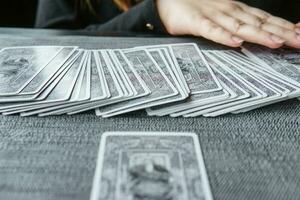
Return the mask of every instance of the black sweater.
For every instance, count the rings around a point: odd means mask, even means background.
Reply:
[[[99,18],[85,12],[78,11],[74,4],[74,0],[39,0],[39,2],[36,20],[36,28],[53,28],[76,29],[84,29],[103,32],[125,31],[140,32],[148,32],[152,31],[164,33],[165,31],[164,27],[159,18],[154,0],[145,0],[141,3],[135,6],[126,12],[121,12],[114,4],[111,0],[102,0],[97,11],[100,17]]]
[[[117,8],[111,0],[101,0],[99,5],[97,6],[96,11],[101,17],[100,18],[79,10],[75,6],[75,0],[39,0],[36,22],[36,27],[41,28],[52,28],[75,29],[84,29],[103,32],[127,31],[134,32],[154,32],[167,33],[159,18],[154,0],[144,0],[143,2],[132,8],[128,11],[123,13]],[[252,6],[258,7],[278,16],[284,17],[295,22],[300,22],[300,0],[291,0],[287,1],[283,0],[240,0]]]

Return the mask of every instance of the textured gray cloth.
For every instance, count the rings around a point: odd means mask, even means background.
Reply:
[[[106,131],[161,131],[196,132],[199,136],[213,196],[217,200],[231,200],[260,199],[264,200],[295,199],[300,199],[300,106],[298,100],[291,100],[246,113],[237,115],[230,115],[214,118],[189,118],[149,117],[143,112],[137,112],[108,119],[101,119],[89,113],[73,116],[39,118],[37,117],[23,118],[16,116],[0,116],[0,200],[85,200],[89,198],[101,134]],[[113,38],[106,38],[66,37],[46,39],[12,38],[8,36],[0,36],[0,46],[56,44],[61,45],[79,45],[85,48],[119,48],[139,45],[177,42],[198,41],[193,39]]]

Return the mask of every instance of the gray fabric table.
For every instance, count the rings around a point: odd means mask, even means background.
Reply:
[[[148,117],[143,111],[107,119],[98,118],[91,113],[87,113],[79,115],[41,118],[35,117],[23,118],[16,116],[0,116],[0,200],[85,200],[89,198],[101,134],[106,131],[161,131],[196,132],[199,136],[214,200],[231,200],[260,199],[264,200],[295,199],[300,199],[300,104],[296,99],[285,102],[273,105],[244,114],[230,115],[214,118],[192,118]],[[48,39],[40,38],[12,37],[8,35],[0,35],[0,47],[19,45],[41,45],[45,44],[68,45],[78,45],[85,48],[122,48],[140,45],[179,42],[197,42],[206,49],[206,44],[194,39],[141,38],[75,37],[52,37]]]

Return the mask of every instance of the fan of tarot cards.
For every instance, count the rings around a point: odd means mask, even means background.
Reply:
[[[0,52],[0,111],[3,115],[18,114],[22,116],[29,116],[33,115],[44,116],[67,114],[71,115],[94,109],[97,116],[108,117],[143,109],[151,116],[160,116],[169,115],[173,117],[194,117],[198,116],[213,117],[229,113],[239,113],[248,111],[277,102],[300,96],[300,55],[298,50],[285,49],[273,50],[257,46],[247,45],[237,50],[203,50],[194,43],[181,43],[175,44],[148,46],[143,46],[127,49],[116,49],[86,50],[71,46],[33,46],[4,48]]]

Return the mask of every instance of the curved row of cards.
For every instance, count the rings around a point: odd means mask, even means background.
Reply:
[[[300,60],[299,51],[287,49],[273,50],[248,45],[238,50],[203,50],[193,43],[181,43],[175,44],[148,46],[143,46],[127,49],[86,50],[70,46],[43,46],[13,47],[5,48],[0,51],[0,113],[5,115],[18,114],[22,116],[29,116],[33,115],[44,116],[67,114],[71,115],[95,109],[96,116],[109,117],[143,109],[151,116],[162,116],[169,115],[173,117],[194,117],[202,115],[208,117],[212,117],[230,113],[239,113],[248,111],[277,102],[300,96]]]

